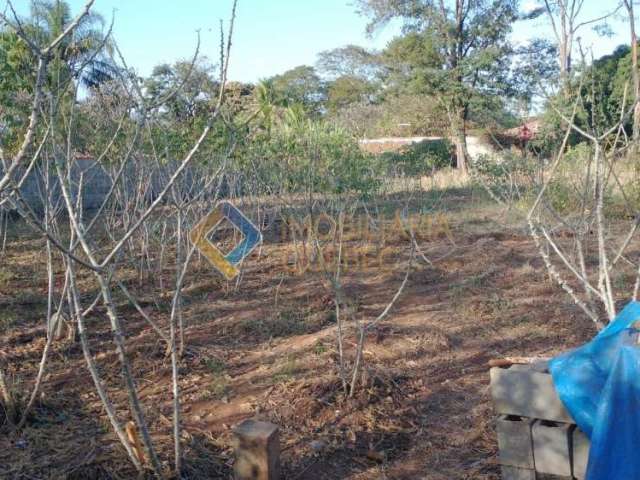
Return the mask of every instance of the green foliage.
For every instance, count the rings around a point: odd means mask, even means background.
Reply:
[[[268,191],[281,193],[302,192],[340,193],[355,192],[364,195],[371,193],[379,183],[375,161],[368,155],[361,151],[356,140],[345,130],[326,121],[309,119],[301,108],[287,108],[282,121],[269,133],[255,138],[248,147],[247,155],[253,160],[247,163],[245,154],[239,155],[240,167],[250,175],[257,175],[263,187]]]
[[[206,357],[200,360],[201,362],[211,377],[211,379],[206,388],[201,391],[199,396],[200,400],[220,400],[229,394],[230,388],[229,389],[230,379],[224,361],[215,357]]]
[[[366,50],[365,48],[354,45],[346,45],[346,46],[322,52],[318,55],[317,69],[324,75],[333,79],[345,76],[357,78],[371,82],[380,75],[381,64],[378,52]]]
[[[271,78],[270,81],[276,97],[280,99],[285,106],[290,106],[296,104],[302,105],[307,112],[311,114],[318,114],[324,101],[326,93],[324,84],[313,67],[305,65],[294,68]]]
[[[331,119],[361,138],[373,138],[383,136],[405,136],[409,135],[440,136],[446,134],[449,126],[446,115],[438,101],[434,97],[427,95],[418,95],[400,94],[386,96],[383,102],[372,104],[363,102],[352,104],[335,112],[331,112]]]
[[[226,366],[224,361],[218,358],[214,357],[208,357],[203,359],[204,365],[207,369],[212,375],[217,376],[222,375],[226,370]]]
[[[29,50],[26,45],[14,32],[6,31],[0,31],[0,96],[1,104],[5,106],[10,105],[16,92],[21,91],[31,91],[33,84],[32,79],[33,73],[30,67],[31,58]]]
[[[60,85],[72,79],[77,79],[87,87],[95,87],[115,77],[116,68],[106,51],[102,33],[104,21],[100,15],[92,12],[84,17],[72,35],[66,37],[52,53],[49,68],[49,83],[53,85]],[[60,35],[73,20],[72,12],[68,2],[62,1],[31,0],[30,11],[30,16],[22,21],[25,32],[38,45],[43,48]],[[29,64],[31,70],[36,62],[30,52]],[[107,41],[106,48],[110,46]]]
[[[167,99],[164,103],[166,107],[165,116],[176,122],[191,122],[198,117],[206,115],[213,107],[217,101],[219,89],[218,82],[215,78],[214,68],[207,63],[206,59],[202,59],[194,65],[185,61],[178,62],[173,65],[163,64],[154,67],[151,76],[145,80],[146,93],[151,103],[157,103]]]
[[[576,211],[579,199],[576,192],[570,186],[566,181],[566,179],[554,179],[549,184],[546,193],[546,198],[553,209],[560,214],[567,214]]]
[[[619,121],[623,103],[625,88],[627,88],[626,108],[630,108],[633,92],[629,81],[631,77],[631,61],[630,46],[618,46],[614,52],[595,60],[592,65],[579,71],[566,88],[551,99],[545,107],[542,131],[533,144],[540,152],[547,155],[558,149],[568,126],[558,113],[562,111],[565,117],[570,117],[577,96],[580,96],[575,118],[576,125],[586,131],[593,132],[599,136]],[[573,147],[585,139],[578,133],[573,130],[570,134],[568,144]],[[632,119],[630,115],[624,128],[630,136]]]
[[[528,116],[532,109],[534,100],[540,91],[540,85],[553,85],[559,74],[557,46],[546,39],[532,39],[531,41],[516,48],[514,52],[511,75],[508,87],[508,94],[513,99],[515,111],[519,112],[521,116]]]
[[[66,36],[51,53],[48,61],[45,80],[43,85],[45,96],[52,92],[61,99],[59,108],[66,109],[73,100],[71,93],[76,82],[90,88],[95,88],[115,77],[117,68],[107,54],[110,42],[104,42],[102,35],[103,20],[99,15],[91,13],[83,17],[73,35]],[[38,61],[25,42],[9,26],[2,24],[0,28],[0,143],[10,154],[15,150],[30,111]],[[20,19],[22,28],[31,41],[42,48],[46,47],[61,34],[73,19],[69,4],[63,1],[30,0],[30,16]]]
[[[0,30],[0,146],[10,152],[15,149],[20,127],[28,116],[30,95],[33,90],[33,73],[30,63],[31,59],[30,52],[25,43],[21,41],[14,32]]]
[[[437,33],[431,30],[426,30],[421,32],[410,32],[402,36],[397,37],[391,41],[381,56],[386,69],[387,82],[395,91],[412,94],[432,93],[436,90],[437,85],[442,79],[441,67],[445,64],[445,59],[439,50],[436,38]]]
[[[449,129],[459,152],[463,153],[463,141],[471,107],[475,102],[475,108],[484,107],[488,98],[491,105],[501,102],[500,94],[506,90],[510,69],[510,59],[512,51],[509,41],[509,34],[517,15],[518,0],[477,0],[468,2],[428,0],[357,0],[361,10],[371,18],[369,26],[370,31],[397,17],[403,22],[405,35],[391,44],[389,50],[391,78],[396,87],[412,93],[428,94],[436,97],[449,117]],[[458,155],[458,166],[464,168],[468,159]]]
[[[407,149],[401,152],[388,152],[382,155],[382,161],[386,165],[388,170],[392,170],[410,176],[418,176],[431,173],[435,170],[443,168],[450,167],[452,163],[452,145],[447,139],[440,140],[428,140],[412,145]]]
[[[375,94],[376,88],[372,83],[357,77],[345,75],[339,77],[328,84],[326,105],[329,112],[336,112],[350,105],[366,102]]]
[[[585,183],[585,174],[588,170],[588,164],[592,161],[593,151],[590,145],[585,143],[580,143],[567,149],[561,163],[557,169],[553,179],[549,185],[545,197],[551,206],[559,213],[565,215],[578,212],[583,202],[582,195],[586,195],[588,199],[594,195],[591,189],[591,183]]]
[[[277,372],[274,373],[273,378],[274,383],[285,383],[293,379],[295,375],[301,371],[301,367],[296,358],[291,355],[286,358],[286,360],[280,367]]]
[[[631,77],[631,57],[630,46],[620,46],[610,55],[606,55],[596,60],[593,64],[585,73],[585,81],[581,93],[585,99],[584,108],[584,115],[580,117],[583,125],[600,132],[607,129],[619,120],[623,101],[625,87]],[[626,108],[629,108],[633,88],[629,88]]]

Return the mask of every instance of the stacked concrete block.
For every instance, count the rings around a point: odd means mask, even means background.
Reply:
[[[546,420],[536,420],[532,427],[532,439],[536,471],[545,474],[553,474],[565,477],[571,477],[571,440],[572,431],[576,426],[574,425]]]
[[[584,480],[586,477],[586,472],[588,461],[590,443],[589,439],[584,432],[582,432],[579,428],[575,428],[572,434],[572,473],[574,478],[578,480]]]
[[[494,368],[490,370],[492,396],[497,417],[496,422],[500,462],[503,480],[584,479],[588,460],[589,440],[578,428],[559,398],[545,363],[530,365],[514,365],[509,368]]]

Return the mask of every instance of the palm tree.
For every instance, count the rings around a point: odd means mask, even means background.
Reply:
[[[107,54],[109,46],[102,33],[104,22],[103,18],[94,12],[84,17],[72,36],[68,36],[54,51],[49,70],[50,80],[56,82],[64,82],[72,78],[87,87],[97,87],[102,83],[114,78],[117,68]],[[65,27],[73,20],[71,9],[68,3],[63,0],[31,0],[30,15],[23,23],[25,31],[29,34],[35,43],[44,47],[64,31]]]

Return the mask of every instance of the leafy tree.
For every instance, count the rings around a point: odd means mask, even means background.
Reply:
[[[213,67],[207,63],[205,58],[200,61],[195,63],[180,61],[172,65],[164,64],[159,65],[154,68],[149,78],[145,80],[146,91],[152,103],[159,103],[162,99],[167,99],[168,113],[174,121],[192,122],[197,116],[206,115],[217,99],[219,88],[219,84],[213,73]]]
[[[368,103],[377,91],[377,87],[372,83],[357,76],[343,75],[328,83],[326,105],[329,112],[334,113],[350,105],[361,103]]]
[[[558,115],[558,110],[569,116],[577,96],[582,97],[578,103],[574,122],[582,129],[599,135],[619,121],[624,97],[627,89],[626,109],[633,103],[630,83],[632,65],[631,50],[628,45],[621,45],[610,54],[598,58],[589,66],[574,67],[574,76],[546,103],[542,118],[542,129],[537,139],[531,145],[544,153],[550,154],[559,148],[566,129],[566,122]],[[583,136],[572,130],[568,139],[568,145],[573,146],[585,140]],[[629,119],[625,127],[627,135],[632,135],[632,119]]]
[[[581,124],[592,130],[600,133],[614,124],[619,120],[625,90],[628,86],[628,82],[631,77],[631,71],[632,63],[630,46],[624,45],[616,48],[612,54],[604,56],[594,61],[592,65],[583,72],[586,76],[581,93],[584,99],[584,112],[580,117]],[[628,88],[626,108],[632,103],[631,99],[633,94]],[[631,130],[631,119],[626,127]]]
[[[184,156],[195,142],[209,121],[211,112],[218,100],[220,84],[215,67],[210,64],[205,57],[195,62],[179,61],[171,65],[163,64],[156,66],[149,77],[142,80],[149,105],[162,105],[158,119],[153,125],[151,131],[154,145],[150,147],[163,159],[170,161]],[[237,82],[227,82],[225,89],[225,104],[221,111],[221,118],[214,123],[212,133],[206,137],[198,152],[198,161],[209,162],[215,157],[215,153],[223,149],[232,141],[231,134],[236,136],[246,133],[246,116],[254,107],[254,85]]]
[[[346,45],[346,46],[322,52],[318,55],[317,68],[324,76],[334,79],[341,77],[351,77],[374,82],[380,73],[380,59],[379,52],[371,51],[359,46],[353,45]]]
[[[535,39],[517,48],[514,53],[509,84],[509,95],[517,103],[513,110],[526,118],[534,107],[534,103],[539,97],[541,87],[553,86],[558,76],[557,50],[555,45],[547,40],[541,39]]]
[[[264,79],[257,84],[254,91],[254,95],[257,106],[254,116],[264,130],[269,133],[272,127],[279,117],[282,111],[289,104],[289,99],[285,96],[283,92],[276,89],[273,79]]]
[[[447,120],[435,98],[427,95],[409,94],[390,94],[385,96],[383,101],[349,104],[332,114],[332,120],[360,137],[401,136],[411,135],[430,136],[442,136],[447,134],[449,126]]]
[[[311,66],[304,65],[296,67],[270,79],[274,97],[289,105],[300,103],[310,114],[319,114],[326,95],[325,86],[315,69]]]
[[[505,86],[505,76],[508,71],[508,61],[511,49],[507,38],[517,14],[517,0],[358,0],[360,11],[370,17],[369,32],[396,18],[404,20],[405,30],[413,34],[402,46],[406,54],[421,52],[418,67],[414,68],[413,62],[405,62],[405,69],[410,70],[412,81],[424,85],[425,92],[437,96],[448,116],[451,126],[451,135],[456,147],[458,167],[465,171],[467,167],[466,131],[472,97],[480,95],[498,95]]]
[[[23,120],[29,109],[30,94],[33,88],[33,84],[31,80],[30,59],[30,52],[27,47],[13,31],[0,31],[0,144],[9,151],[13,151],[17,138],[16,128],[23,124]]]
[[[8,105],[14,92],[19,91],[30,91],[33,86],[29,80],[31,73],[30,62],[30,53],[28,48],[13,31],[0,31],[0,95],[2,105]]]
[[[109,46],[104,40],[102,32],[104,21],[100,15],[92,12],[84,17],[73,36],[66,37],[52,53],[52,60],[49,67],[50,83],[55,78],[56,82],[63,83],[73,78],[77,79],[88,87],[93,87],[113,78],[116,68],[106,53],[104,48]],[[26,33],[36,45],[44,47],[61,34],[69,23],[73,20],[71,9],[67,1],[57,0],[31,0],[29,17],[20,21]],[[35,60],[30,53],[26,56],[20,55],[21,60],[26,71],[33,75],[31,66]],[[25,49],[24,44],[13,47],[21,50]]]
[[[433,92],[432,72],[442,67],[443,59],[437,50],[431,34],[427,32],[417,32],[411,31],[403,35],[394,38],[387,46],[381,55],[381,61],[384,66],[385,74],[385,84],[396,93],[418,94],[429,93]]]
[[[70,82],[78,82],[91,89],[112,79],[116,73],[116,68],[106,53],[109,46],[102,35],[103,19],[98,15],[91,13],[84,17],[72,36],[66,36],[51,53],[44,87],[45,91],[54,91],[67,88]],[[18,131],[30,109],[30,98],[34,88],[36,58],[24,40],[18,36],[10,25],[0,25],[0,129],[2,133],[0,140],[5,148],[10,152],[15,146],[15,140],[20,135]],[[26,36],[35,44],[43,48],[50,44],[52,40],[58,37],[73,20],[69,4],[61,0],[30,0],[30,16],[18,20]],[[68,95],[63,99],[68,102],[72,100]],[[63,102],[60,107],[69,106]]]

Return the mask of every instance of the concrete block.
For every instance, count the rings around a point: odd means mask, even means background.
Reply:
[[[534,469],[534,460],[531,433],[531,427],[534,420],[528,418],[511,415],[502,415],[497,418],[496,423],[499,451],[499,460],[501,465],[530,469]]]
[[[501,465],[501,472],[502,480],[536,480],[536,475],[534,469],[525,469],[511,466]]]
[[[532,370],[536,372],[543,373],[549,373],[548,360],[538,360],[532,363],[522,364],[514,364],[509,367],[510,370],[515,371],[528,371]]]
[[[535,471],[541,473],[569,477],[571,476],[571,436],[575,425],[544,420],[536,420],[532,426],[532,435],[534,455]]]
[[[497,367],[490,369],[491,389],[495,412],[504,415],[513,415],[532,418],[537,418],[568,423],[573,423],[573,419],[564,407],[555,390],[551,375],[547,373],[542,373],[529,366],[519,365],[515,368],[511,367],[507,369]]]
[[[578,480],[584,480],[586,477],[590,445],[590,441],[586,434],[576,427],[573,431],[572,436],[572,476]]]
[[[279,430],[277,426],[270,423],[251,420],[246,420],[234,428],[233,446],[235,450],[234,477],[237,480],[280,480],[280,459]]]

